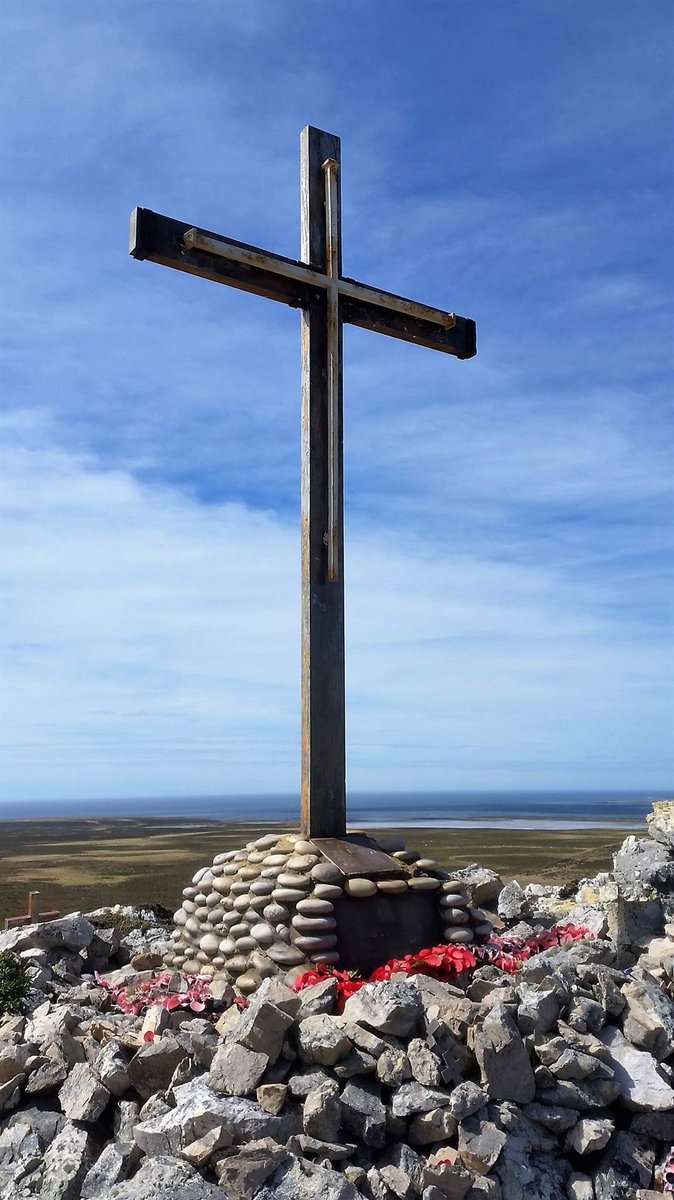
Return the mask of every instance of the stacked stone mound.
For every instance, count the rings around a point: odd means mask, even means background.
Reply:
[[[402,877],[377,880],[363,877],[346,878],[313,842],[293,833],[266,835],[248,843],[245,849],[216,855],[211,866],[200,869],[183,892],[183,903],[175,914],[174,946],[165,959],[167,965],[186,972],[225,976],[245,995],[252,993],[266,977],[287,972],[289,968],[308,969],[316,964],[339,965],[336,909],[343,895],[365,900],[378,894],[396,896],[423,891],[437,893],[443,934],[448,942],[466,943],[487,938],[493,930],[485,913],[472,907],[467,885],[442,869],[433,861],[404,848],[404,844],[396,839],[379,844],[399,863]]]
[[[514,978],[492,965],[475,970],[465,990],[419,975],[364,986],[337,1012],[337,984],[329,978],[297,994],[279,977],[266,977],[242,1012],[227,981],[213,981],[219,1014],[153,1009],[136,1018],[112,1007],[109,992],[96,986],[90,967],[104,956],[94,924],[81,916],[11,933],[15,951],[41,970],[50,954],[49,978],[35,978],[26,1014],[0,1021],[0,1200],[362,1200],[634,1200],[648,1197],[674,1138],[674,1007],[667,975],[658,980],[642,963],[618,970],[615,946],[607,939],[577,942],[529,959]],[[116,973],[133,979],[133,961]]]

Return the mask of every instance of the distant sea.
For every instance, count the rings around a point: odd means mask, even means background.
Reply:
[[[348,800],[349,824],[354,827],[495,828],[556,830],[613,827],[623,828],[643,824],[653,799],[667,798],[668,793],[575,791],[509,792],[452,792],[412,793],[350,794]],[[198,823],[206,820],[297,821],[300,801],[292,795],[231,796],[153,797],[10,802],[0,801],[0,820],[21,820],[77,818],[157,818]]]

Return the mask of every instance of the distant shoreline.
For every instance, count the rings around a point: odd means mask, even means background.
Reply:
[[[168,816],[97,816],[5,820],[0,826],[0,919],[25,912],[28,891],[39,890],[42,910],[83,911],[119,903],[161,903],[173,912],[180,902],[182,891],[197,869],[209,865],[217,853],[239,848],[264,833],[297,827],[297,822],[244,818],[222,820]],[[476,861],[499,872],[504,879],[562,883],[611,868],[612,857],[628,833],[645,834],[643,821],[619,827],[606,822],[582,829],[490,827],[475,823],[461,827],[418,825],[400,822],[358,823],[353,819],[352,827],[371,829],[375,838],[395,828],[408,847],[452,870]]]

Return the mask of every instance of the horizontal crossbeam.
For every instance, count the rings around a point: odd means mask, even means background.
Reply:
[[[324,296],[332,283],[329,276],[301,262],[266,252],[258,248],[202,230],[142,208],[136,208],[131,217],[130,253],[137,259],[146,259],[297,307],[307,308]],[[475,322],[342,277],[338,281],[340,314],[343,321],[447,353],[463,359],[473,357],[476,352]]]

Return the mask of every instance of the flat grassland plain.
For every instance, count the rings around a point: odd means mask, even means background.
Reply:
[[[27,892],[39,890],[41,910],[82,911],[117,904],[162,904],[172,911],[178,907],[182,891],[198,868],[209,865],[216,854],[239,848],[264,833],[288,830],[287,822],[191,821],[115,817],[111,818],[17,820],[0,822],[0,929],[6,917],[26,912]],[[396,828],[393,832],[411,848],[436,859],[442,867],[452,870],[476,861],[497,871],[506,879],[563,883],[610,868],[612,855],[629,832],[644,833],[644,825],[635,824],[634,829],[610,827],[568,830],[493,828]],[[365,832],[375,837],[392,831],[369,829]]]

